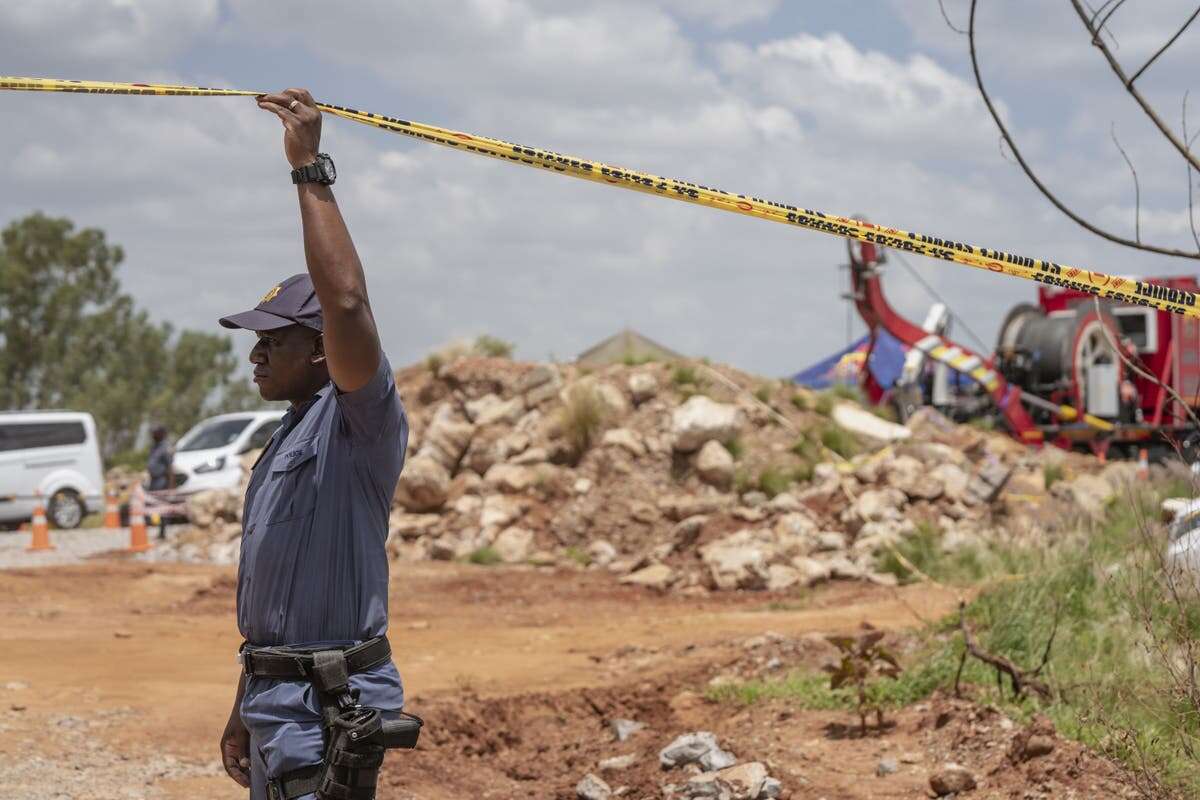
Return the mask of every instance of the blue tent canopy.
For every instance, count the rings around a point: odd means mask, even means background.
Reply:
[[[857,384],[869,344],[869,336],[864,336],[844,349],[814,364],[792,376],[793,382],[812,389],[825,389],[836,384]],[[900,341],[880,328],[876,335],[876,341],[867,366],[878,385],[886,390],[892,388],[901,376],[907,349]],[[951,382],[958,385],[966,385],[973,381],[967,376],[956,372],[951,372]]]

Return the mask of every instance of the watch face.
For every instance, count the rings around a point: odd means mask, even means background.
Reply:
[[[325,174],[328,181],[332,183],[336,178],[336,169],[332,160],[332,159],[327,156],[321,156],[318,160],[318,164],[320,168]]]

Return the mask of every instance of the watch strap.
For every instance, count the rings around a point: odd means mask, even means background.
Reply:
[[[292,170],[291,174],[293,183],[297,184],[311,182],[318,182],[322,180],[324,176],[316,161],[312,163]]]

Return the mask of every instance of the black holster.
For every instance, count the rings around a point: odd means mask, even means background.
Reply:
[[[313,652],[294,659],[300,675],[309,679],[316,690],[321,707],[324,742],[324,757],[322,763],[288,772],[268,784],[270,800],[289,800],[314,792],[319,800],[374,800],[379,772],[386,749],[399,748],[411,749],[416,746],[423,721],[416,715],[361,706],[357,691],[349,687],[350,668],[345,650],[331,649]],[[247,668],[261,664],[264,671],[281,668],[274,652],[268,655],[277,662],[268,667],[262,652],[252,652]],[[360,647],[368,647],[378,640],[373,640]]]

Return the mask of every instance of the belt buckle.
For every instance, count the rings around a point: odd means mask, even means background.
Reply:
[[[268,800],[284,800],[284,795],[279,780],[269,780],[266,787],[267,789]]]
[[[247,677],[253,677],[252,655],[248,650],[244,650],[239,653],[239,660],[242,662],[243,672]]]

